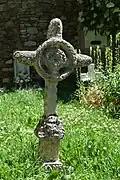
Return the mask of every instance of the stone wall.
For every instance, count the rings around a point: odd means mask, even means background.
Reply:
[[[37,48],[46,38],[46,34],[48,25],[51,19],[57,17],[61,19],[64,27],[64,31],[63,35],[64,39],[70,42],[75,48],[79,48],[78,45],[78,38],[77,25],[78,12],[76,2],[77,4],[77,0],[0,0],[0,86],[3,86],[5,84],[12,84],[14,75],[13,60],[12,55],[14,50],[33,50]],[[31,67],[31,75],[34,71]]]

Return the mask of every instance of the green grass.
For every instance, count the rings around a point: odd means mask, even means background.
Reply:
[[[63,180],[119,180],[120,178],[120,120],[112,119],[105,115],[103,111],[98,109],[93,109],[82,106],[77,102],[73,101],[66,103],[58,102],[58,115],[63,119],[63,123],[65,128],[65,136],[61,143],[60,158],[64,165],[63,170],[56,170],[52,171],[46,170],[41,167],[40,159],[38,156],[37,148],[38,146],[38,138],[34,134],[34,129],[40,117],[43,113],[43,99],[42,92],[38,89],[34,90],[17,90],[14,92],[6,92],[0,93],[0,180],[50,180],[52,179]]]

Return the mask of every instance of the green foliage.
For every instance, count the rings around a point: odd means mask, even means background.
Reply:
[[[119,118],[120,116],[120,34],[119,32],[116,36],[116,41],[115,39],[116,46],[114,54],[113,55],[112,46],[112,37],[111,35],[110,42],[110,46],[103,49],[99,47],[90,48],[90,53],[93,58],[95,64],[97,68],[103,72],[105,76],[104,77],[98,84],[99,88],[102,89],[104,100],[103,98],[103,103],[107,111],[109,112],[115,117]],[[113,59],[115,59],[117,65],[115,70],[112,73],[113,67]],[[103,71],[104,70],[106,71]]]
[[[118,64],[115,69],[114,72],[108,70],[105,76],[103,75],[99,81],[92,82],[87,84],[87,85],[83,83],[80,83],[76,92],[76,95],[79,100],[80,103],[83,103],[93,107],[102,107],[106,110],[105,111],[109,113],[114,117],[119,119],[120,117],[120,64]]]
[[[118,65],[114,71],[115,72],[108,72],[107,76],[102,79],[100,84],[103,92],[104,94],[104,103],[106,109],[107,107],[107,111],[108,111],[114,116],[118,118],[120,118],[120,65]]]
[[[120,34],[119,32],[116,36],[115,41],[115,50],[113,54],[112,45],[112,36],[110,36],[110,43],[109,47],[92,46],[90,48],[90,55],[93,59],[94,65],[95,63],[95,68],[100,69],[98,70],[112,71],[113,67],[113,59],[115,59],[115,64],[119,64],[120,62]]]
[[[30,85],[31,80],[30,76],[28,74],[20,72],[20,74],[19,72],[14,82],[18,88],[19,87],[22,88],[23,87],[27,87],[28,85],[29,83]]]
[[[59,102],[58,107],[58,114],[62,117],[65,129],[65,136],[61,144],[60,157],[63,163],[63,168],[59,170],[55,170],[51,171],[42,168],[40,160],[38,156],[37,149],[39,140],[35,136],[33,131],[40,117],[43,113],[43,99],[42,92],[39,89],[19,90],[12,92],[6,92],[1,90],[0,95],[0,180],[47,180],[51,179],[62,180],[89,180],[87,179],[94,180],[98,179],[101,180],[105,179],[106,180],[110,179],[119,180],[120,178],[120,122],[105,115],[103,111],[82,106],[77,102],[73,101],[65,104],[66,103]]]
[[[79,23],[80,21],[81,25],[82,26],[84,31],[93,30],[97,31],[95,32],[100,32],[101,34],[106,33],[111,34],[115,34],[120,31],[120,9],[119,0],[110,0],[112,1],[106,0],[78,0],[78,1],[80,4]]]

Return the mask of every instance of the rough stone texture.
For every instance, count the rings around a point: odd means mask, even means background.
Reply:
[[[48,164],[50,166],[54,164],[62,165],[61,164],[59,160],[59,153],[60,143],[60,139],[58,137],[52,136],[46,136],[48,137],[44,137],[40,139],[39,144],[40,142],[39,149],[39,153],[41,156],[44,164],[43,165],[43,166]]]
[[[58,18],[51,20],[51,21],[49,25],[47,35],[47,39],[54,37],[58,38],[62,38],[62,32],[63,34],[62,30],[63,32],[63,27],[61,21],[62,20],[60,20]]]
[[[73,72],[74,68],[78,68],[82,67],[87,66],[92,62],[92,58],[86,55],[84,55],[80,53],[78,54],[70,43],[62,39],[62,32],[63,28],[61,20],[57,18],[53,18],[55,19],[51,20],[50,24],[48,28],[47,37],[48,40],[42,43],[36,50],[37,51],[15,51],[13,55],[13,58],[17,61],[21,62],[27,65],[34,66],[39,75],[43,77],[45,81],[45,87],[44,114],[45,116],[49,116],[51,114],[56,114],[56,101],[57,97],[56,96],[57,90],[57,86],[58,82],[64,79],[70,75]]]
[[[66,41],[62,38],[62,32],[63,28],[61,20],[57,18],[53,18],[55,19],[51,20],[50,24],[48,28],[47,37],[48,40],[42,43],[36,50],[37,51],[15,51],[14,55],[13,56],[15,60],[31,66],[34,66],[39,75],[43,77],[46,80],[57,82],[64,79],[77,67],[81,67],[88,66],[91,62],[92,60],[90,56],[84,55],[80,53],[78,54],[70,43]]]
[[[45,116],[51,114],[56,114],[56,109],[57,95],[57,83],[53,82],[48,82],[50,81],[45,80],[45,86],[44,101],[44,114]]]
[[[3,78],[9,78],[9,82],[12,83],[14,73],[13,72],[14,70],[11,72],[9,68],[13,68],[13,61],[11,62],[13,51],[18,49],[22,50],[23,49],[33,50],[37,48],[39,44],[43,43],[46,37],[48,24],[52,18],[58,17],[59,18],[63,21],[64,26],[64,30],[63,37],[72,44],[75,48],[79,48],[78,45],[78,40],[76,40],[76,37],[78,37],[77,28],[77,20],[78,16],[76,3],[78,2],[74,0],[60,0],[62,1],[54,0],[19,0],[15,1],[11,0],[0,0],[0,86],[4,85],[3,84]],[[3,72],[1,68],[8,68],[8,72]],[[31,73],[35,72],[33,71],[35,70],[31,69]],[[6,63],[9,62],[9,59],[11,63]]]
[[[43,117],[39,122],[37,126],[36,125],[35,133],[37,137],[42,138],[50,136],[60,138],[60,139],[63,138],[64,135],[64,131],[61,121],[58,117],[59,116],[52,114],[54,115],[44,116]]]
[[[79,67],[78,68],[82,67],[87,66],[92,62],[92,58],[86,55],[81,54],[77,54],[77,53],[72,45],[68,42],[62,39],[62,32],[63,28],[61,20],[57,18],[53,19],[53,21],[52,19],[48,28],[47,39],[49,36],[49,39],[39,46],[36,51],[15,51],[13,55],[14,59],[27,65],[34,66],[39,75],[43,77],[45,81],[45,90],[44,111],[44,115],[47,116],[51,114],[55,114],[56,112],[56,100],[57,86],[58,82],[64,79],[70,75],[73,71],[75,67]]]
[[[59,151],[59,144],[60,140],[59,139],[63,137],[64,133],[61,123],[56,113],[57,88],[57,86],[58,82],[64,79],[70,75],[73,71],[75,67],[79,68],[82,67],[87,66],[92,62],[92,58],[86,55],[81,54],[77,54],[73,46],[62,38],[62,32],[63,28],[61,20],[57,18],[54,18],[50,23],[48,27],[47,36],[47,41],[43,42],[36,50],[37,51],[15,51],[13,55],[14,60],[18,61],[31,66],[34,66],[39,75],[43,77],[45,81],[45,85],[44,108],[44,115],[43,119],[39,122],[35,130],[35,134],[40,138],[40,155],[43,161],[48,161],[51,163],[53,161],[59,162],[58,156],[59,157],[58,153]]]

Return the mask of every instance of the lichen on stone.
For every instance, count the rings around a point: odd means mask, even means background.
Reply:
[[[62,137],[63,139],[64,133],[64,129],[62,125],[61,121],[57,115],[51,115],[47,116],[45,118],[45,116],[41,119],[36,127],[35,132],[36,136],[40,138],[49,137],[47,136],[57,137],[61,139]]]
[[[36,59],[36,51],[15,51],[13,55],[14,60],[18,61],[22,63],[30,66],[34,66]]]
[[[52,19],[48,27],[47,35],[47,39],[49,39],[53,37],[58,38],[62,38],[63,26],[61,20],[57,18],[53,18],[55,19]]]

